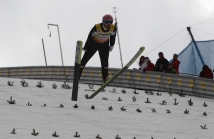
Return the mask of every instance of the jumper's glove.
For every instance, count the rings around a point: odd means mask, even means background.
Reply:
[[[111,52],[113,50],[114,46],[109,46],[109,51]]]

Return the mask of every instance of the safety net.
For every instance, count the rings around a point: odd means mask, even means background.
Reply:
[[[181,62],[179,68],[179,72],[181,73],[185,73],[197,75],[201,72],[203,65],[207,65],[213,72],[214,68],[214,40],[209,40],[207,41],[195,41],[195,44],[193,41],[189,43],[189,45],[183,50],[178,54],[178,60]]]

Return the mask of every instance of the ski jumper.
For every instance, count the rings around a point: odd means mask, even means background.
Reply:
[[[86,50],[81,61],[80,76],[81,77],[82,72],[85,66],[90,59],[96,52],[97,50],[99,53],[99,55],[101,63],[102,75],[103,81],[105,81],[105,80],[108,75],[108,66],[109,50],[109,46],[114,46],[115,42],[116,33],[116,29],[114,25],[112,24],[109,30],[105,30],[103,27],[103,23],[98,23],[100,24],[96,24],[91,30],[88,36],[87,40],[83,49]]]

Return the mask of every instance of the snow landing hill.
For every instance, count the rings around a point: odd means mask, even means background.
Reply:
[[[77,102],[71,101],[71,95],[72,89],[62,89],[61,86],[64,82],[46,81],[40,81],[45,86],[41,88],[35,86],[40,82],[37,80],[25,80],[29,86],[25,87],[21,87],[21,79],[5,78],[0,78],[0,139],[52,139],[54,132],[62,139],[96,139],[97,135],[99,134],[100,139],[115,139],[117,135],[122,139],[179,139],[214,139],[214,104],[213,99],[195,97],[191,96],[180,97],[177,93],[171,96],[166,92],[159,92],[158,96],[155,92],[148,92],[141,90],[136,90],[128,88],[110,87],[111,86],[105,88],[105,92],[98,94],[95,98],[90,100],[85,98],[85,94],[92,94],[92,91],[84,91],[86,90],[90,90],[88,84],[79,84],[79,97]],[[10,98],[12,96],[12,101],[15,100],[16,104],[9,104]],[[8,81],[14,82],[12,87],[7,85]],[[58,86],[56,89],[51,88],[54,83]],[[36,136],[32,135],[33,129],[35,130],[35,134],[40,133]],[[16,134],[10,134],[14,128]],[[80,137],[74,137],[77,131]],[[192,106],[188,105],[191,98]],[[76,103],[79,107],[77,108],[73,107]],[[94,89],[97,89],[99,86],[94,85]],[[111,105],[113,110],[108,110]],[[135,111],[139,108],[142,112]],[[134,95],[136,99],[135,103],[133,99]],[[178,105],[174,105],[175,99]],[[207,107],[203,106],[205,101]],[[66,83],[71,86],[72,86],[72,83]],[[120,91],[124,89],[126,93]],[[188,114],[183,113],[185,110]],[[92,104],[95,108],[91,108]],[[147,98],[150,103],[147,103]],[[125,111],[121,109],[123,107]],[[119,102],[119,97],[121,98]],[[204,115],[205,112],[207,116]]]

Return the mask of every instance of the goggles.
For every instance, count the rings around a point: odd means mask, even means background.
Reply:
[[[113,23],[113,21],[103,21],[104,24],[109,25]]]

